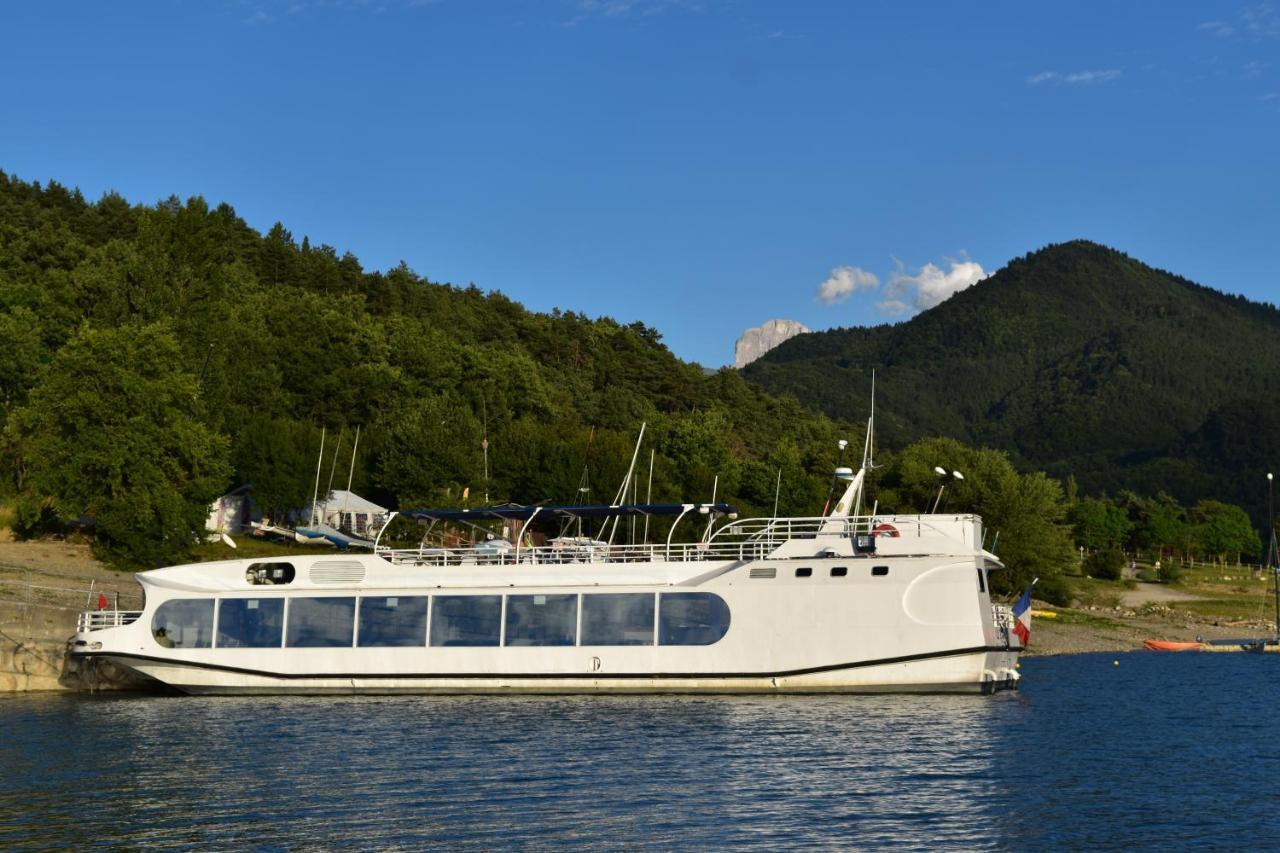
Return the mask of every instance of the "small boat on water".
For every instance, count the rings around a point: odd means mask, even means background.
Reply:
[[[1198,651],[1202,649],[1204,645],[1202,642],[1196,641],[1185,642],[1148,639],[1143,644],[1146,649],[1154,651],[1173,652]]]
[[[137,574],[146,602],[141,611],[92,611],[81,615],[70,653],[87,661],[106,660],[187,693],[621,693],[992,692],[1017,687],[1019,642],[1010,608],[991,602],[988,575],[1003,564],[983,547],[983,521],[970,514],[887,515],[861,512],[867,459],[860,472],[836,469],[848,485],[832,512],[816,517],[741,518],[725,503],[533,506],[405,511],[399,514],[429,526],[489,523],[505,533],[474,545],[444,539],[414,548],[376,547],[373,553],[249,559],[175,566]],[[618,541],[622,519],[660,521],[668,532],[660,541]],[[613,526],[610,535],[566,537],[569,526],[585,519]],[[536,531],[559,525],[562,535],[537,542]]]

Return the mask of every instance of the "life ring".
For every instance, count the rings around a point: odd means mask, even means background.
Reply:
[[[872,528],[872,535],[883,538],[898,538],[900,534],[896,527],[888,523],[879,523]]]

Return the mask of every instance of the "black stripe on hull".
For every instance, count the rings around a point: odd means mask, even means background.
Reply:
[[[284,680],[320,679],[375,680],[504,680],[638,680],[758,679],[800,676],[840,670],[855,669],[982,653],[1018,653],[1021,649],[998,646],[978,646],[863,661],[848,662],[781,671],[745,672],[608,673],[602,672],[576,673],[454,673],[442,672],[418,673],[284,673],[205,662],[155,656],[103,651],[73,651],[73,656],[85,658],[109,658],[128,666],[128,660],[158,663]]]

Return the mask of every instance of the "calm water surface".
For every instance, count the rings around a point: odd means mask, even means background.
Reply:
[[[1026,660],[1022,692],[991,697],[202,698],[161,696],[23,696],[0,699],[0,849],[123,847],[214,849],[425,848],[849,847],[1062,848],[1276,848],[1280,837],[1280,656],[1134,654]]]

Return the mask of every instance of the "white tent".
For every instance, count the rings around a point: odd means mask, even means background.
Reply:
[[[315,520],[339,529],[358,534],[376,534],[388,516],[389,510],[374,503],[350,491],[335,489],[317,503],[308,508],[306,517],[309,523]]]
[[[251,486],[243,485],[215,500],[209,507],[209,515],[206,521],[206,530],[215,533],[241,533],[252,517],[252,503],[250,495]]]

